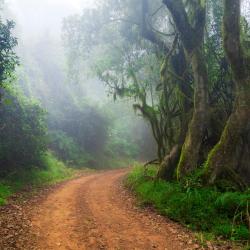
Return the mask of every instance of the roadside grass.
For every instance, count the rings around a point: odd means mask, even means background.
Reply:
[[[10,196],[12,193],[10,186],[6,185],[8,184],[0,183],[0,206],[5,204],[6,202],[6,198]]]
[[[250,235],[248,226],[249,220],[250,190],[243,193],[234,191],[223,192],[214,187],[195,187],[195,185],[188,185],[175,182],[168,182],[161,180],[153,180],[157,170],[155,166],[149,167],[146,176],[142,166],[136,165],[125,180],[125,185],[135,192],[138,197],[141,204],[145,206],[152,205],[157,211],[171,219],[180,223],[197,232],[202,241],[211,240],[219,237],[223,239],[228,239],[236,242],[247,243],[249,239]]]
[[[34,167],[29,170],[21,171],[10,174],[9,176],[0,181],[0,205],[6,204],[8,197],[26,187],[30,186],[34,189],[43,186],[55,184],[74,177],[78,171],[68,167],[62,162],[58,160],[49,152],[44,156],[44,168],[42,169],[38,168],[34,168]]]

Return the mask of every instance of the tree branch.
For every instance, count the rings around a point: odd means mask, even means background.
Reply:
[[[182,0],[163,0],[163,2],[167,7],[171,13],[174,20],[175,24],[177,28],[180,33],[181,39],[182,40],[184,45],[187,50],[192,50],[193,46],[193,42],[192,44],[193,39],[190,39],[190,37],[195,36],[194,31],[189,22],[188,16],[183,3]]]
[[[178,30],[179,31],[182,42],[186,50],[190,52],[198,45],[202,43],[203,39],[204,29],[205,23],[206,11],[205,5],[198,1],[195,2],[196,7],[196,11],[195,14],[192,19],[192,23],[194,23],[194,28],[192,25],[189,20],[187,11],[186,10],[185,6],[182,0],[163,0],[163,2],[167,7],[172,15],[173,19]]]
[[[148,28],[148,24],[147,19],[149,15],[148,0],[141,0],[142,2],[142,35],[143,37],[151,42],[156,45],[166,53],[168,53],[169,49],[168,47],[163,40],[160,39],[152,30]]]

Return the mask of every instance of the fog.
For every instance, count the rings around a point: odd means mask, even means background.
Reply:
[[[5,0],[4,11],[6,18],[14,20],[16,24],[14,34],[18,41],[18,45],[15,49],[20,61],[15,73],[15,83],[21,94],[31,102],[38,102],[40,106],[46,113],[46,125],[48,129],[49,147],[59,159],[74,165],[82,165],[86,164],[98,167],[103,167],[104,163],[111,166],[110,159],[129,159],[152,160],[158,153],[158,158],[162,159],[178,136],[170,138],[174,130],[181,131],[179,117],[180,111],[173,114],[167,114],[166,110],[176,109],[180,104],[176,85],[170,87],[177,91],[166,99],[161,92],[162,82],[160,76],[161,60],[158,54],[152,53],[155,49],[155,45],[138,39],[141,35],[138,25],[141,20],[140,12],[141,6],[139,1],[128,1],[128,3],[113,0],[107,1],[92,0]],[[161,34],[174,32],[171,22],[166,20],[167,10],[161,7],[163,1],[157,0],[150,4],[152,12],[158,9],[157,18],[153,18],[152,22]],[[245,0],[242,9],[245,16],[249,19],[249,1]],[[160,38],[169,47],[173,42],[172,35]],[[110,22],[121,16],[125,16],[129,21],[123,22]],[[211,18],[219,13],[211,11]],[[219,40],[220,27],[216,26]],[[220,11],[222,6],[217,3]],[[163,107],[167,102],[169,107]]]
[[[27,37],[36,37],[45,32],[48,32],[58,37],[60,36],[63,18],[67,17],[67,16],[79,13],[85,8],[91,8],[95,6],[95,0],[45,0],[41,1],[37,0],[6,0],[6,3],[23,34]]]
[[[70,44],[65,45],[63,22],[67,19],[82,14],[85,9],[94,9],[98,1],[90,0],[4,0],[4,17],[15,22],[14,36],[19,40],[16,50],[20,64],[17,68],[15,74],[16,80],[14,84],[21,94],[25,96],[27,102],[38,102],[40,106],[46,113],[46,126],[48,130],[48,148],[55,156],[69,165],[78,166],[86,165],[97,168],[110,167],[114,165],[120,166],[128,163],[129,159],[150,159],[155,157],[155,144],[149,126],[133,110],[131,101],[121,100],[114,102],[112,95],[108,96],[108,90],[100,79],[89,72],[91,70],[87,67],[88,61],[83,63],[84,59],[77,55],[77,63],[72,66],[71,61],[76,59],[69,54]],[[122,164],[113,161],[123,159]],[[146,146],[145,139],[150,142]]]

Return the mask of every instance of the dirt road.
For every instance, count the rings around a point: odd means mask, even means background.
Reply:
[[[51,193],[36,209],[32,221],[32,226],[37,236],[37,249],[65,250],[100,249],[141,249],[145,250],[150,249],[172,249],[176,250],[193,249],[200,249],[198,245],[192,242],[192,237],[183,229],[174,223],[163,218],[148,210],[143,210],[135,206],[134,198],[125,190],[122,187],[122,177],[126,174],[126,170],[118,170],[88,175],[68,182]]]

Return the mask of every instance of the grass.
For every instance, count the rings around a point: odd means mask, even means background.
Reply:
[[[248,219],[249,221],[247,210],[250,203],[250,191],[242,193],[233,191],[223,192],[213,187],[203,187],[198,185],[196,186],[193,181],[192,186],[182,183],[172,182],[168,182],[161,180],[156,180],[148,177],[154,177],[156,173],[156,167],[150,167],[147,173],[147,177],[145,176],[143,168],[140,166],[136,166],[128,176],[125,184],[135,192],[143,205],[152,205],[162,214],[184,225],[197,232],[204,232],[210,238],[221,236],[225,239],[229,239],[233,241],[248,241],[250,236],[248,226]]]
[[[7,185],[2,183],[0,183],[0,206],[5,204],[6,203],[6,199],[12,194],[11,188]]]
[[[43,169],[36,168],[32,168],[29,170],[13,173],[3,180],[0,180],[0,205],[6,204],[7,198],[16,192],[27,186],[32,186],[35,190],[35,188],[48,185],[55,184],[64,180],[72,178],[77,171],[67,167],[63,163],[57,160],[51,153],[47,153],[44,158],[45,168]]]

